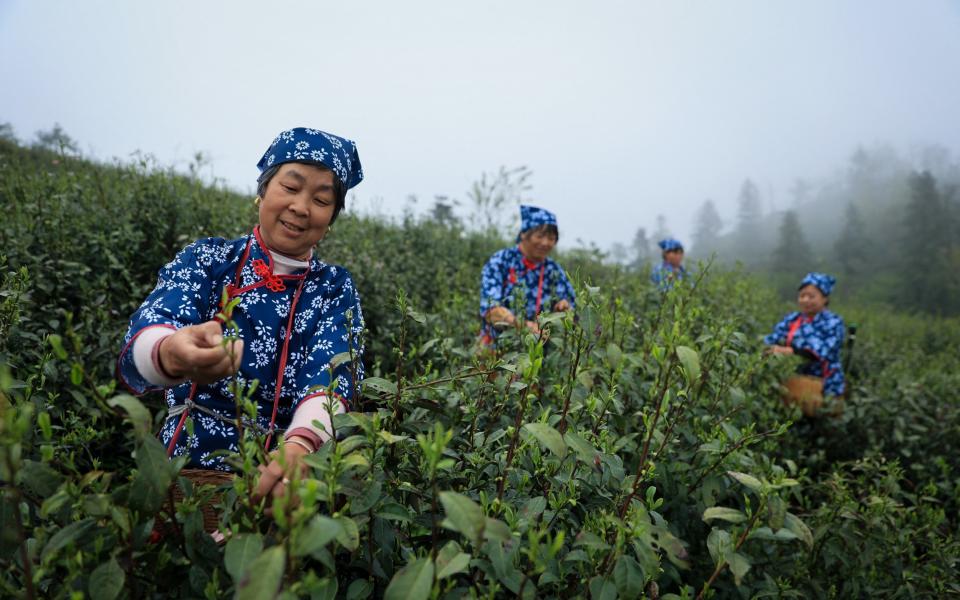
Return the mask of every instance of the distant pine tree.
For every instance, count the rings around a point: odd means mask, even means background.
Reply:
[[[865,222],[860,211],[854,203],[849,202],[846,210],[844,225],[834,245],[834,249],[843,274],[854,282],[871,270],[872,242],[867,235]]]
[[[652,242],[656,243],[666,238],[671,237],[671,232],[667,224],[667,220],[665,216],[659,213],[656,218],[656,229],[653,237]]]
[[[759,191],[757,187],[750,179],[746,179],[742,185],[738,200],[737,224],[735,233],[736,241],[735,256],[748,264],[756,264],[764,262],[761,254],[758,250],[758,245],[762,236],[762,225],[763,209]]]
[[[960,242],[957,238],[955,218],[949,198],[945,198],[938,188],[936,179],[928,171],[912,174],[909,179],[910,197],[902,228],[900,271],[902,284],[898,299],[901,306],[935,314],[960,314],[960,288],[957,257],[960,252]]]
[[[651,246],[650,241],[647,235],[645,228],[642,227],[637,230],[631,245],[634,257],[630,264],[631,268],[640,269],[649,263],[652,257]]]
[[[16,143],[17,141],[12,125],[8,122],[0,122],[0,140],[4,140],[10,142]]]
[[[796,212],[791,210],[785,213],[779,230],[779,242],[773,254],[771,268],[776,275],[784,281],[781,291],[785,293],[793,289],[794,282],[800,279],[804,273],[811,271],[815,265],[813,252],[803,233]]]
[[[706,258],[717,249],[717,244],[723,225],[722,220],[712,200],[708,199],[702,205],[697,214],[695,228],[693,235],[693,248],[698,257]]]

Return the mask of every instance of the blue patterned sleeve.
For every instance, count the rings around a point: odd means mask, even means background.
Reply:
[[[796,312],[789,314],[774,327],[773,332],[763,338],[764,343],[768,345],[778,345],[784,343],[788,333],[790,325],[797,316]]]
[[[502,252],[497,252],[486,262],[482,270],[481,276],[480,297],[480,318],[483,319],[488,311],[492,308],[503,304],[503,284],[506,275],[504,267],[505,263],[503,260]]]
[[[838,315],[833,315],[836,317],[836,321],[832,326],[833,333],[832,336],[833,342],[830,348],[830,352],[829,356],[830,360],[839,362],[843,343],[846,332],[846,325],[842,318]]]
[[[306,398],[328,391],[332,392],[348,409],[357,396],[356,388],[365,375],[362,360],[364,349],[364,324],[359,294],[349,273],[344,269],[336,267],[332,280],[322,285],[326,292],[317,304],[321,313],[306,348],[305,363],[298,373],[293,411]]]
[[[172,261],[160,269],[157,284],[131,318],[117,366],[118,378],[135,393],[140,394],[153,389],[160,389],[143,378],[134,364],[132,346],[138,335],[149,327],[156,326],[178,329],[204,322],[209,311],[209,304],[214,283],[211,276],[211,266],[215,257],[221,257],[224,252],[223,239],[205,239],[189,245],[179,252]]]

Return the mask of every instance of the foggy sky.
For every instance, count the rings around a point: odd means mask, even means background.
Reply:
[[[278,131],[295,126],[317,127],[356,140],[367,178],[355,190],[360,208],[399,214],[411,193],[419,197],[418,210],[426,210],[437,194],[465,200],[467,187],[483,172],[526,164],[533,172],[528,200],[559,213],[562,248],[579,238],[606,248],[614,241],[629,243],[638,227],[655,228],[657,214],[664,214],[672,233],[688,241],[697,208],[712,197],[728,225],[733,222],[737,191],[746,176],[757,182],[768,208],[786,208],[794,178],[821,178],[843,167],[857,144],[890,143],[906,151],[932,142],[960,152],[960,1],[649,2],[308,2],[168,1],[164,2],[0,0],[0,122],[10,122],[21,141],[59,122],[90,157],[127,159],[138,149],[183,169],[198,150],[212,157],[211,175],[252,196],[257,160]]]

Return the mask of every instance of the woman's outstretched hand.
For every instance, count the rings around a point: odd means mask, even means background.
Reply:
[[[570,310],[571,306],[570,302],[566,299],[562,299],[556,303],[553,308],[555,312],[562,312]]]
[[[502,330],[509,326],[513,326],[516,322],[516,318],[510,310],[502,306],[497,306],[490,309],[486,315],[487,322],[491,324],[496,330]]]
[[[295,476],[302,476],[306,470],[306,466],[301,460],[308,452],[304,447],[298,444],[289,442],[284,444],[282,448],[271,453],[271,459],[268,465],[259,465],[260,476],[254,498],[258,500],[268,496],[271,498],[270,502],[284,495],[287,487]],[[293,497],[291,507],[295,507],[298,503],[298,499]],[[266,514],[272,514],[272,507],[268,506]],[[283,461],[280,460],[280,452],[283,452]]]
[[[793,348],[789,346],[777,345],[773,345],[768,347],[764,350],[764,354],[782,354],[791,355],[795,353]]]
[[[223,346],[222,325],[216,321],[209,321],[202,324],[182,328],[161,341],[158,352],[159,362],[164,372],[171,377],[186,379],[199,384],[209,384],[224,378],[237,372],[241,363],[244,342],[240,339]]]

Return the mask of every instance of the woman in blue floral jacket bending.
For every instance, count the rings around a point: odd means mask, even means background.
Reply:
[[[560,265],[548,257],[558,241],[557,217],[549,211],[535,206],[521,205],[521,230],[517,238],[517,245],[494,253],[481,270],[480,315],[482,326],[482,342],[489,345],[493,343],[499,329],[520,324],[539,334],[536,318],[544,310],[562,311],[573,310],[575,303],[575,294],[572,284]]]
[[[239,239],[206,238],[189,245],[160,270],[157,285],[132,317],[118,364],[119,377],[135,394],[164,388],[170,410],[160,435],[170,455],[189,455],[188,467],[230,471],[223,452],[238,450],[235,401],[228,387],[231,376],[246,384],[259,380],[253,399],[257,406],[256,422],[249,425],[265,433],[270,450],[282,432],[285,473],[276,457],[261,469],[260,495],[281,493],[302,456],[315,450],[330,437],[332,413],[343,412],[355,396],[363,374],[361,361],[363,321],[359,296],[349,273],[341,267],[324,263],[314,251],[344,207],[347,190],[362,181],[363,173],[354,142],[316,129],[297,128],[281,132],[259,161],[258,198],[259,224]],[[216,319],[224,291],[229,299],[240,299],[232,315],[240,339],[229,352],[223,345],[223,324]],[[192,435],[184,428],[187,417],[193,420]],[[353,360],[332,360],[346,352]]]

